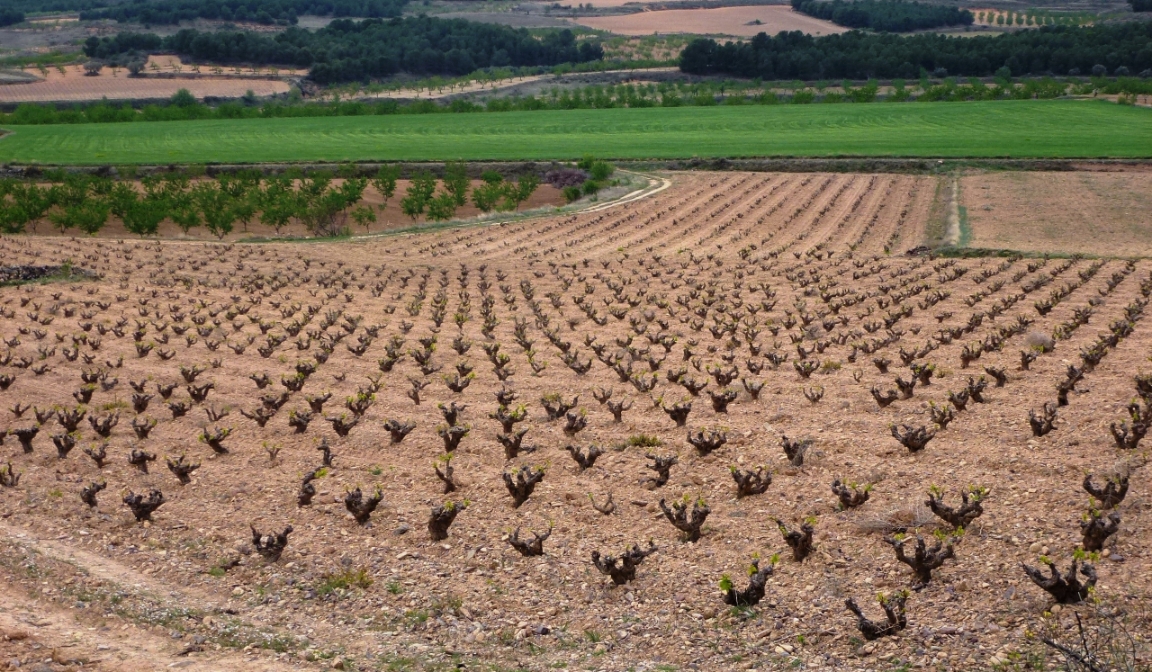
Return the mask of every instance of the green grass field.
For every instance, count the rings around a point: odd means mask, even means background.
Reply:
[[[1085,157],[1152,157],[1152,110],[1095,101],[1004,101],[961,103],[852,104],[662,108],[217,121],[165,122],[8,127],[10,134],[0,139],[0,162],[55,164],[253,163],[272,162],[388,160],[529,160],[570,159],[589,154],[611,159],[661,159],[705,157],[804,156],[1080,158]]]

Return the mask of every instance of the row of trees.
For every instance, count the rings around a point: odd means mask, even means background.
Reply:
[[[171,25],[198,19],[289,25],[296,25],[299,15],[376,18],[398,17],[409,0],[130,0],[100,8],[81,11],[80,17],[84,20],[112,19],[121,22],[131,22],[149,25]]]
[[[695,39],[681,52],[680,67],[683,72],[697,75],[719,73],[768,79],[915,78],[922,71],[962,76],[990,76],[1003,67],[1015,75],[1040,75],[1093,72],[1096,65],[1104,72],[1113,72],[1123,67],[1126,72],[1137,73],[1152,68],[1152,22],[1132,22],[1084,27],[1054,26],[993,36],[953,37],[936,34],[899,35],[856,32],[814,38],[798,31],[782,32],[773,38],[762,32],[749,41],[720,44],[710,39]]]
[[[114,217],[121,220],[126,230],[140,236],[155,235],[166,219],[186,233],[201,225],[220,239],[233,232],[238,224],[246,231],[255,220],[279,233],[294,220],[314,236],[346,235],[351,221],[367,231],[396,194],[400,170],[386,165],[372,178],[348,175],[338,181],[328,173],[263,177],[258,171],[219,174],[215,179],[192,179],[188,174],[176,172],[141,179],[138,188],[134,183],[80,174],[65,175],[60,182],[44,185],[9,179],[0,182],[0,233],[21,233],[46,220],[61,231],[76,230],[94,236]],[[467,204],[471,186],[464,164],[448,164],[438,190],[436,177],[427,172],[415,175],[400,202],[401,211],[415,221],[422,215],[435,222],[453,219],[458,208]],[[515,210],[535,192],[540,180],[531,174],[511,183],[496,172],[484,174],[483,183],[471,192],[472,201],[481,211]],[[384,202],[375,208],[361,202],[369,184],[381,195]]]
[[[890,32],[908,32],[955,25],[972,25],[974,17],[970,11],[953,7],[926,4],[914,1],[891,0],[790,0],[794,10],[847,27]]]
[[[604,53],[598,41],[578,41],[570,30],[549,30],[538,36],[525,29],[455,19],[447,20],[423,16],[402,19],[353,21],[342,18],[315,32],[293,27],[273,36],[243,31],[203,32],[187,28],[163,39],[151,34],[121,34],[113,37],[89,38],[84,47],[86,56],[111,62],[126,61],[130,52],[165,50],[200,61],[224,64],[282,65],[310,69],[310,78],[323,85],[388,77],[399,72],[427,75],[462,76],[483,68],[514,66],[546,66],[602,60]]]
[[[801,81],[765,82],[758,80],[710,81],[644,85],[592,86],[553,91],[537,96],[511,96],[491,99],[482,105],[459,99],[443,105],[424,100],[404,105],[393,101],[291,104],[273,101],[262,104],[240,100],[211,106],[192,100],[175,101],[168,105],[151,104],[138,109],[127,103],[117,106],[105,102],[62,109],[39,104],[23,103],[10,113],[0,112],[0,125],[39,125],[211,119],[241,119],[346,116],[380,116],[401,114],[468,113],[582,109],[634,108],[823,102],[888,102],[954,100],[925,94],[939,87],[956,87],[956,83],[931,83],[929,78],[946,79],[948,72],[921,72],[919,90],[907,88],[903,78],[891,80],[897,91],[879,96],[880,83],[873,79],[858,87],[851,82],[841,83],[841,91],[825,91],[836,83],[821,80],[810,84]],[[1125,65],[1116,69],[1117,78],[1104,78],[1105,66],[1093,67],[1090,78],[1034,78],[1015,83],[1005,80],[1012,72],[1004,67],[994,73],[998,80],[991,87],[974,80],[966,90],[980,90],[980,100],[1051,98],[1067,95],[1119,94],[1152,95],[1152,71],[1142,71],[1139,77],[1129,76]]]

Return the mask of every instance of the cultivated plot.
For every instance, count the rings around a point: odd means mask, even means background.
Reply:
[[[1152,263],[1082,259],[933,259],[902,254],[922,241],[937,181],[903,174],[679,174],[660,196],[596,212],[345,244],[229,245],[4,237],[0,249],[9,264],[64,265],[96,272],[99,279],[0,288],[4,446],[0,571],[9,609],[30,609],[33,588],[42,613],[75,619],[82,633],[133,632],[164,666],[186,659],[201,665],[239,648],[271,668],[344,659],[344,669],[502,665],[513,659],[529,669],[833,666],[868,670],[892,661],[925,668],[990,669],[1030,646],[1024,631],[1046,632],[1052,599],[1020,566],[1080,567],[1077,544],[1100,549],[1079,579],[1095,583],[1096,596],[1137,620],[1152,566],[1140,542],[1152,522],[1131,414],[1148,414],[1148,348]],[[853,598],[871,621],[882,620],[877,592],[904,606],[907,628],[867,642],[844,602]],[[107,658],[133,646],[86,635],[66,655]],[[937,565],[914,572],[898,560],[894,545],[910,552],[920,535]],[[765,593],[744,592],[755,559]],[[617,561],[636,544],[634,577]],[[56,628],[26,636],[65,640]]]
[[[11,127],[0,140],[0,161],[17,163],[86,164],[253,163],[291,161],[415,160],[568,160],[591,154],[610,159],[776,156],[1043,157],[1145,157],[1152,153],[1152,110],[1097,101],[1000,101],[953,104],[846,104],[580,110],[526,112],[125,123]]]
[[[843,33],[849,30],[833,23],[804,15],[787,6],[762,5],[701,9],[646,11],[633,14],[577,18],[572,20],[582,25],[623,35],[643,35],[681,33],[751,37],[762,32],[772,35],[782,31],[798,31],[817,36]]]
[[[181,89],[186,89],[196,97],[240,98],[250,91],[258,97],[285,93],[290,89],[287,81],[246,76],[227,76],[221,67],[219,75],[210,74],[211,68],[204,66],[204,75],[191,73],[188,66],[180,66],[183,74],[178,75],[171,69],[175,57],[154,57],[148,62],[156,66],[155,72],[141,77],[131,77],[126,69],[105,68],[99,76],[86,76],[81,66],[68,66],[60,69],[26,70],[27,75],[38,77],[38,81],[0,85],[0,103],[15,104],[22,103],[59,102],[153,100],[170,98]]]
[[[1152,172],[1137,169],[1123,172],[1007,172],[970,175],[961,179],[961,202],[965,209],[968,245],[972,247],[1009,249],[1030,252],[1076,253],[1111,256],[1152,256]]]

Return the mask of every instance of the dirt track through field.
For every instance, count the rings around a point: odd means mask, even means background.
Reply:
[[[142,656],[218,669],[418,669],[520,665],[527,669],[728,668],[818,668],[873,670],[895,659],[923,669],[986,670],[1036,645],[1026,634],[1092,611],[1075,605],[1045,617],[1053,602],[1020,569],[1044,556],[1066,569],[1073,559],[1088,498],[1082,479],[1131,474],[1120,523],[1095,561],[1097,597],[1124,610],[1134,633],[1151,630],[1136,606],[1147,603],[1152,558],[1141,543],[1152,520],[1147,468],[1139,469],[1141,449],[1118,449],[1110,425],[1127,421],[1152,338],[1145,307],[1152,294],[1152,262],[1146,259],[932,258],[903,254],[923,242],[937,177],[889,174],[672,173],[660,193],[597,211],[340,243],[225,244],[3,237],[0,250],[8,264],[73,264],[101,274],[98,280],[0,288],[0,429],[12,431],[0,448],[20,482],[0,490],[0,582],[4,587],[0,627],[31,636],[0,643],[28,668],[54,647],[131,668]],[[894,534],[949,535],[925,503],[933,484],[953,507],[970,485],[989,488],[981,514],[953,542],[955,551],[907,601],[908,629],[873,642],[863,640],[844,604],[852,596],[872,619],[882,613],[874,597],[913,587],[915,577],[893,554]],[[722,575],[744,589],[749,562],[780,558],[755,609],[729,609],[717,588]],[[592,552],[615,554],[651,539],[658,547],[626,585],[616,587],[591,564]],[[685,541],[661,511],[660,502],[710,507],[698,541]],[[816,550],[800,563],[783,541],[776,519],[792,530],[810,520]],[[135,521],[122,497],[156,489],[166,498],[147,524]],[[546,475],[518,508],[503,477],[523,467]],[[278,562],[259,557],[251,533],[279,531],[294,527]],[[446,501],[466,503],[442,540],[428,534],[430,512]],[[860,507],[841,509],[830,485],[837,479],[871,489]],[[363,526],[349,516],[347,492],[382,498]],[[540,556],[520,556],[507,540],[552,530]],[[893,437],[907,427],[935,431],[925,448],[913,452]],[[766,490],[739,497],[733,475],[760,469]],[[1028,420],[1048,404],[1057,410],[1052,431],[1035,437]],[[665,484],[656,484],[653,457],[677,457]],[[167,463],[178,459],[200,465],[182,486]],[[801,460],[784,456],[785,439],[811,441]],[[80,502],[81,487],[106,482],[94,508]],[[1072,366],[1079,374],[1058,407],[1056,390]],[[174,657],[200,636],[203,650]],[[1029,346],[1048,338],[1056,349],[1042,353]]]

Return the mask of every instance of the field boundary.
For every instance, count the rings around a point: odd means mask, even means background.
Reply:
[[[646,160],[617,160],[612,163],[622,169],[642,174],[658,172],[770,172],[793,173],[821,172],[848,173],[945,174],[961,169],[997,171],[1052,172],[1098,171],[1117,172],[1152,170],[1152,159],[982,159],[962,160],[940,157],[914,158],[836,158],[779,157],[754,159],[701,159],[660,161]],[[363,175],[372,175],[384,165],[399,167],[402,178],[427,170],[438,175],[446,164],[442,161],[415,162],[411,161],[386,162],[372,161],[333,162],[314,161],[301,163],[271,162],[251,164],[219,163],[198,164],[193,163],[145,164],[133,166],[135,177],[201,165],[209,176],[255,169],[266,175],[277,174],[292,169],[306,171],[327,170],[352,165]],[[108,164],[41,164],[10,163],[0,165],[0,177],[38,178],[46,171],[57,169],[106,176],[119,176],[118,167]],[[470,176],[477,177],[486,170],[493,170],[513,176],[559,168],[568,165],[571,161],[499,161],[480,160],[466,162]],[[0,138],[17,132],[0,129]]]

